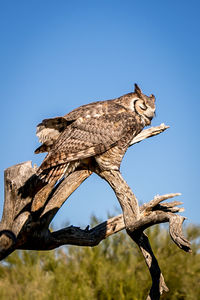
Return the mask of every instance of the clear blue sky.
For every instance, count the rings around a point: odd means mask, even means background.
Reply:
[[[133,85],[136,81],[146,94],[156,94],[157,114],[151,125],[158,125],[163,122],[171,126],[166,132],[130,148],[125,156],[121,169],[124,177],[141,202],[148,202],[156,193],[182,192],[180,199],[186,209],[184,215],[188,217],[190,222],[199,223],[200,202],[199,197],[199,158],[200,68],[200,1],[194,1],[138,1],[131,0],[71,1],[36,0],[23,1],[1,0],[0,5],[0,90],[1,112],[0,183],[1,187],[0,200],[0,216],[3,208],[3,170],[10,166],[28,160],[39,165],[45,156],[34,155],[34,149],[39,146],[35,133],[36,125],[45,118],[63,115],[81,105],[92,101],[110,99],[124,94],[133,90]],[[115,214],[120,208],[114,195],[109,186],[94,174],[72,195],[61,209],[54,220],[54,226],[59,229],[67,220],[74,225],[88,225],[92,213],[104,220],[108,213]]]

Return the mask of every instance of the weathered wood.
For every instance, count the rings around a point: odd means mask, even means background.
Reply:
[[[36,238],[43,239],[41,243],[35,243],[32,238],[27,245],[26,243],[25,248],[38,250],[48,250],[56,248],[60,246],[70,244],[70,245],[87,246],[95,246],[99,244],[102,240],[112,235],[113,234],[125,229],[124,219],[122,214],[115,217],[111,218],[104,222],[98,225],[91,229],[83,229],[74,226],[70,226],[54,232],[49,232],[49,231],[45,234],[40,231]],[[140,208],[141,215],[141,219],[137,221],[137,224],[133,227],[140,228],[139,224],[144,225],[145,222],[145,228],[152,226],[152,223],[157,224],[169,221],[170,214],[170,210],[162,214],[162,206],[159,211],[154,211],[155,207],[152,207],[152,211],[150,211],[148,205],[142,205]],[[157,218],[155,222],[155,213],[159,214],[159,218]],[[21,245],[21,249],[25,247]],[[181,209],[178,207],[177,211]]]
[[[129,230],[129,228],[133,223],[135,221],[139,219],[140,218],[140,214],[138,202],[135,196],[128,185],[125,181],[121,175],[122,174],[118,171],[112,170],[100,172],[97,168],[96,172],[99,176],[107,181],[114,191],[119,202],[123,212],[123,216],[125,224],[127,230]]]
[[[130,144],[130,146],[131,146],[144,140],[145,139],[155,136],[163,132],[170,127],[168,126],[163,123],[161,125],[157,126],[142,130],[138,135],[134,137]]]
[[[158,299],[163,291],[167,291],[167,287],[157,261],[154,255],[147,237],[143,232],[146,228],[158,223],[169,222],[170,231],[170,235],[173,241],[182,249],[186,251],[190,251],[190,244],[184,237],[182,233],[182,224],[185,218],[174,214],[184,210],[177,205],[183,204],[179,201],[174,201],[166,203],[161,203],[162,201],[180,195],[178,194],[168,194],[160,196],[156,196],[150,202],[139,207],[136,197],[121,176],[120,172],[114,171],[108,171],[100,172],[97,167],[90,170],[82,169],[78,169],[58,184],[54,182],[50,184],[45,184],[39,180],[35,174],[37,168],[31,166],[31,162],[27,162],[8,168],[5,172],[5,190],[4,209],[2,219],[0,223],[0,260],[4,258],[15,250],[20,249],[49,250],[66,244],[84,246],[96,246],[104,239],[125,228],[130,237],[136,242],[143,255],[150,272],[152,279],[152,287],[147,299]],[[114,190],[122,208],[124,214],[109,219],[91,229],[86,228],[85,230],[74,226],[67,227],[54,232],[50,232],[49,225],[56,213],[66,200],[81,183],[92,174],[93,171],[106,180]],[[159,134],[169,127],[161,123],[161,126],[154,127],[144,130],[132,140],[130,146],[152,136]]]
[[[152,287],[148,299],[159,299],[160,295],[163,291],[167,291],[168,289],[164,281],[164,278],[161,272],[157,261],[154,255],[152,250],[147,236],[143,233],[144,227],[140,226],[140,211],[137,199],[127,184],[122,177],[119,171],[105,171],[103,172],[97,173],[108,182],[114,191],[120,204],[123,211],[123,217],[125,225],[126,230],[128,234],[131,238],[138,246],[143,256],[150,273],[152,280]],[[141,219],[144,221],[145,217]],[[157,205],[157,201],[155,204]],[[148,208],[151,209],[151,207]],[[134,225],[137,224],[137,226]]]

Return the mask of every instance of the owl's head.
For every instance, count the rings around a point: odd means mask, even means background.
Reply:
[[[134,110],[137,114],[141,116],[145,123],[145,125],[150,125],[151,121],[155,114],[155,96],[153,95],[148,96],[144,95],[137,84],[135,84],[135,89],[134,93],[136,97],[134,97],[134,99],[132,103]]]

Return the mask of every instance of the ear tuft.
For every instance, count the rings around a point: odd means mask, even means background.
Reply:
[[[139,96],[141,96],[142,92],[137,84],[135,82],[135,91],[134,92]]]
[[[151,98],[151,100],[155,102],[155,97],[152,93],[149,97]]]

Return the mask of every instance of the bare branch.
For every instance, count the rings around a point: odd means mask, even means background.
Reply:
[[[176,196],[180,196],[182,194],[180,193],[169,193],[171,194],[167,194],[160,196],[161,195],[156,195],[153,200],[151,200],[148,204],[149,209],[151,209],[151,208],[156,206],[157,205],[161,202],[167,199],[168,199],[172,198]]]
[[[130,146],[131,146],[142,141],[143,140],[148,138],[151,137],[155,136],[163,132],[170,127],[168,126],[163,123],[161,125],[142,130],[136,137],[134,137],[130,144]]]
[[[121,176],[120,172],[114,171],[108,171],[100,172],[97,166],[93,166],[92,170],[81,169],[77,169],[61,182],[57,183],[44,184],[35,174],[37,169],[31,167],[31,162],[27,162],[8,168],[5,172],[5,198],[3,215],[0,225],[0,260],[4,258],[15,250],[20,249],[50,250],[65,244],[84,246],[96,246],[104,239],[126,228],[128,234],[137,244],[144,257],[152,278],[152,287],[149,295],[147,299],[159,299],[160,295],[164,291],[168,290],[157,261],[154,255],[147,236],[142,232],[147,228],[153,225],[165,222],[169,222],[170,236],[177,246],[186,251],[191,251],[190,244],[184,237],[182,231],[182,224],[185,218],[174,214],[185,210],[177,206],[183,203],[178,201],[160,203],[165,200],[180,195],[179,193],[173,194],[160,195],[155,196],[153,200],[139,207],[136,197]],[[123,214],[109,219],[89,230],[87,226],[85,230],[72,226],[53,232],[49,231],[49,225],[55,215],[66,200],[84,180],[90,176],[94,171],[108,182],[114,190],[123,210]],[[144,130],[132,140],[130,146],[145,139],[156,135],[166,130],[168,126],[161,124],[160,126],[154,127]]]
[[[67,227],[57,231],[51,232],[49,231],[46,235],[40,232],[41,234],[40,238],[44,239],[42,243],[35,243],[35,241],[31,240],[31,243],[29,242],[29,249],[46,250],[53,249],[59,246],[66,245],[92,246],[96,246],[104,239],[124,229],[125,229],[124,219],[122,214],[117,216],[113,217],[91,229],[82,229],[78,227],[72,226]],[[168,212],[163,211],[161,207],[155,210],[152,207],[152,211],[147,207],[145,210],[143,204],[140,208],[141,215],[141,219],[133,223],[133,227],[139,230],[140,228],[145,229],[149,227],[153,224],[157,224],[161,223],[168,222],[172,216],[180,217],[171,213],[170,208]],[[28,246],[28,244],[26,244],[26,249]]]
[[[175,216],[173,215],[172,214],[169,220],[170,228],[170,235],[172,239],[177,245],[180,248],[187,252],[192,252],[191,247],[191,245],[189,241],[183,236],[182,229],[182,225],[184,221],[187,218],[177,215]]]

